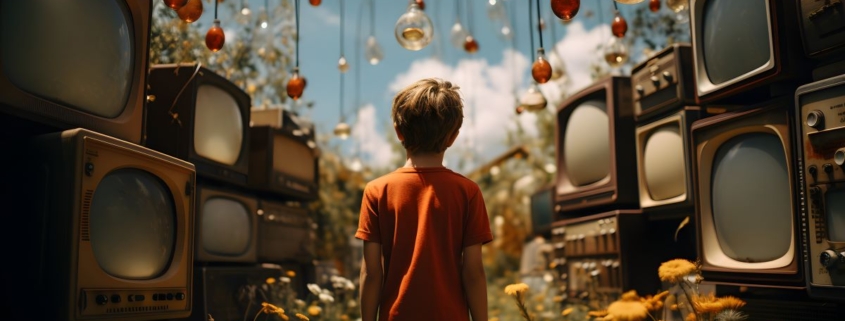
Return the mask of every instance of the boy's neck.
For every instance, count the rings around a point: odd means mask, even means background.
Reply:
[[[406,157],[406,162],[404,166],[406,168],[412,168],[435,167],[443,167],[444,152],[439,153],[422,153],[412,154],[408,153]]]

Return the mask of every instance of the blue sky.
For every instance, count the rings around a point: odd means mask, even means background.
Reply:
[[[340,144],[345,153],[358,155],[370,166],[384,166],[390,158],[389,140],[395,139],[390,126],[390,106],[393,94],[407,84],[424,77],[437,76],[454,82],[461,86],[465,102],[465,121],[461,136],[453,149],[468,149],[478,154],[479,165],[509,148],[501,143],[507,128],[512,128],[516,122],[533,123],[533,116],[527,112],[518,117],[514,113],[514,86],[520,95],[530,84],[529,68],[533,57],[530,51],[528,12],[528,0],[501,0],[511,13],[515,44],[498,36],[499,25],[488,17],[488,8],[493,0],[472,0],[472,31],[480,46],[480,52],[469,54],[452,46],[448,39],[448,33],[456,18],[455,0],[426,0],[426,11],[435,25],[435,36],[444,34],[421,51],[410,51],[401,47],[394,38],[393,29],[397,18],[406,11],[408,1],[375,0],[375,35],[384,50],[384,59],[375,67],[364,60],[364,40],[370,33],[368,0],[344,0],[345,4],[344,50],[351,67],[345,75],[344,108],[348,124],[355,123],[353,137],[344,142],[333,137],[332,143]],[[329,135],[340,118],[340,75],[336,63],[340,55],[340,0],[324,0],[319,7],[310,6],[307,0],[301,0],[300,67],[309,84],[303,98],[314,102],[314,107],[303,114],[315,122],[319,134]],[[565,92],[574,92],[590,83],[588,66],[599,57],[596,47],[611,37],[607,23],[612,19],[613,1],[582,1],[579,13],[570,24],[551,23],[549,0],[540,0],[541,16],[549,22],[543,34],[547,54],[554,43],[570,76],[567,84],[546,84],[541,87],[551,105],[560,101]],[[469,23],[467,1],[463,1],[461,21],[466,28]],[[356,69],[360,69],[360,105],[356,103]],[[264,0],[248,0],[255,13],[264,4]],[[632,6],[618,5],[623,15],[631,16]],[[447,164],[456,162],[454,153],[447,152]],[[360,53],[356,55],[355,39],[361,39]],[[360,9],[365,10],[362,21],[358,35]],[[552,24],[555,28],[557,38],[552,40]],[[202,19],[211,18],[209,7]],[[634,59],[642,59],[637,52],[632,52]],[[269,0],[271,7],[281,0]],[[648,0],[636,5],[647,6]],[[535,31],[535,46],[539,46]]]

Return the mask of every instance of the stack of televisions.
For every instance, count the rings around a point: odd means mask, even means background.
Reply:
[[[559,285],[569,297],[589,297],[611,300],[631,288],[642,294],[654,294],[667,286],[656,277],[659,263],[676,257],[699,261],[704,284],[720,295],[734,295],[747,301],[743,309],[751,320],[832,320],[841,318],[845,296],[845,58],[845,5],[839,1],[787,0],[690,0],[691,44],[674,44],[633,68],[631,77],[608,77],[569,97],[557,110],[557,178],[554,186],[537,191],[532,199],[534,226],[552,239]],[[684,316],[667,310],[664,320],[684,320]],[[675,232],[684,217],[690,218],[690,225]]]
[[[6,169],[0,180],[2,212],[10,231],[4,234],[4,320],[146,320],[189,319],[241,320],[253,316],[270,297],[264,284],[268,277],[277,279],[294,271],[292,289],[304,296],[306,281],[313,277],[313,227],[306,203],[317,198],[317,157],[313,126],[284,111],[275,113],[275,120],[269,120],[265,112],[252,117],[250,97],[233,83],[198,64],[148,65],[152,2],[147,0],[109,0],[92,7],[50,0],[0,2],[0,127],[3,149],[0,160]],[[272,125],[251,127],[251,119],[260,123]]]

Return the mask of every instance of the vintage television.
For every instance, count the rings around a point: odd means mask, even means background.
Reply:
[[[582,297],[587,293],[591,299],[607,299],[611,301],[626,291],[634,289],[639,293],[658,293],[662,286],[656,272],[660,264],[671,259],[695,257],[688,247],[689,242],[683,236],[679,242],[673,239],[677,224],[669,221],[648,222],[640,210],[616,210],[577,218],[561,220],[554,223],[552,241],[555,257],[554,263],[564,268],[559,277],[566,283],[567,293],[570,297]]]
[[[287,263],[291,262],[306,263],[311,263],[315,256],[314,231],[312,227],[313,221],[309,215],[310,211],[300,202],[279,200],[261,199],[258,206],[259,224],[258,258],[260,262],[271,263]]]
[[[7,310],[9,319],[20,320],[32,318],[51,320],[151,320],[187,317],[191,312],[192,293],[195,171],[192,164],[147,148],[82,128],[38,136],[19,145],[14,156],[4,160],[17,169],[5,175],[3,199],[4,211],[15,215],[5,215],[6,223],[17,231],[3,236],[7,244],[16,244],[7,248],[7,266],[3,276],[7,294],[20,298],[34,298],[16,303],[17,308]]]
[[[689,44],[681,43],[676,43],[665,48],[657,53],[651,58],[635,66],[632,71],[631,82],[633,89],[634,115],[637,122],[639,122],[677,110],[685,106],[696,106],[693,72],[692,49]]]
[[[557,110],[556,129],[556,160],[557,164],[556,191],[556,202],[560,207],[560,214],[566,216],[578,216],[588,212],[595,213],[603,209],[638,208],[636,162],[632,161],[636,154],[633,141],[634,123],[632,109],[630,77],[609,76],[598,81],[568,98]]]
[[[808,288],[811,296],[841,300],[845,299],[845,115],[845,74],[836,77],[816,82],[798,88],[795,96],[798,143],[799,164],[798,168],[801,192],[801,217],[807,222],[803,234],[808,255],[806,263]]]
[[[845,54],[845,4],[840,0],[829,1],[799,0],[799,10],[800,16],[799,20],[802,33],[802,38],[804,47],[804,51],[807,57],[823,61],[838,60],[842,60],[842,55]]]
[[[257,203],[257,197],[233,190],[200,182],[197,187],[195,249],[195,261],[216,263],[229,262],[257,263],[257,232],[258,228]]]
[[[696,92],[700,105],[717,101],[744,104],[760,99],[792,93],[798,85],[809,79],[810,71],[806,66],[806,60],[801,50],[796,4],[796,0],[690,0],[690,25],[694,60]]]
[[[0,4],[0,110],[0,118],[4,131],[14,126],[13,132],[20,134],[22,130],[34,134],[83,127],[134,143],[140,143],[142,136],[152,3],[148,0],[108,0],[93,6],[80,6],[74,2],[46,0],[4,1]]]
[[[703,278],[712,283],[794,288],[804,288],[804,280],[801,247],[797,177],[794,161],[796,156],[792,136],[793,106],[792,97],[782,97],[749,108],[703,119],[694,123],[691,130],[694,166],[696,226],[698,235],[698,249]]]
[[[554,186],[549,186],[540,189],[530,196],[531,220],[532,231],[534,235],[541,235],[548,239],[551,236],[552,224],[557,217],[555,209],[555,190]]]
[[[251,100],[249,95],[229,80],[198,64],[184,64],[153,65],[148,76],[149,87],[148,93],[152,98],[147,107],[146,146],[191,162],[195,165],[199,176],[246,186],[249,166],[249,129]]]
[[[194,274],[194,311],[187,320],[194,321],[223,320],[253,320],[262,308],[262,302],[277,302],[276,294],[281,294],[285,287],[279,279],[285,275],[281,268],[277,266],[210,266],[198,267]],[[274,280],[271,284],[267,283],[268,278]],[[262,315],[259,319],[266,319]],[[286,285],[289,289],[292,285]],[[279,320],[275,318],[271,320]]]
[[[318,162],[319,152],[313,139],[314,135],[313,128],[306,131],[296,127],[288,127],[276,128],[269,126],[257,126],[251,128],[249,185],[258,190],[304,200],[316,200],[318,196]]]

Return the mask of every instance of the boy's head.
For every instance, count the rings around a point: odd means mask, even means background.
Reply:
[[[461,98],[458,91],[459,87],[449,82],[434,78],[426,78],[418,81],[406,87],[397,94],[393,101],[392,116],[397,135],[409,154],[428,153],[439,153],[444,151],[452,144],[462,124],[463,115]]]

